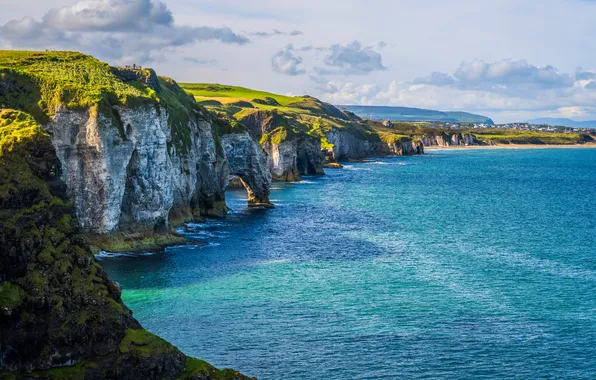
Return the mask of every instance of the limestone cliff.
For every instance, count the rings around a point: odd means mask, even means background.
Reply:
[[[26,53],[14,56],[9,52],[0,53],[0,106],[23,110],[33,116],[49,134],[62,168],[62,179],[67,186],[67,194],[73,202],[76,215],[82,231],[94,236],[94,244],[113,250],[154,249],[161,245],[183,240],[170,234],[172,224],[177,224],[207,216],[223,216],[227,211],[224,192],[229,176],[228,162],[214,124],[217,120],[171,79],[157,76],[152,69],[135,70],[115,69],[86,55],[66,52]],[[256,179],[251,185],[255,202],[268,204],[269,181]],[[267,171],[266,155],[261,151],[265,164],[253,165],[250,169]],[[249,173],[245,171],[246,178],[267,178],[265,173]],[[68,76],[75,68],[78,75]]]
[[[240,115],[238,119],[261,143],[269,158],[268,166],[271,172],[273,181],[300,181],[302,175],[316,175],[323,174],[323,164],[324,158],[320,146],[320,139],[303,132],[307,127],[301,125],[297,119],[284,115],[276,110],[266,110],[252,109]]]
[[[213,137],[208,115],[191,109],[190,116],[182,127],[186,133],[184,144],[175,144],[169,109],[153,103],[134,107],[114,106],[113,110],[117,117],[112,117],[94,107],[84,110],[59,109],[45,127],[50,133],[59,158],[64,168],[63,179],[67,185],[69,195],[74,203],[78,219],[84,231],[100,234],[111,233],[117,231],[145,230],[150,232],[167,230],[171,211],[175,220],[196,218],[201,215],[222,214],[225,209],[223,193],[227,176],[226,160]]]
[[[221,142],[227,158],[229,167],[229,173],[239,178],[247,190],[249,206],[259,206],[272,207],[269,198],[270,186],[272,178],[268,166],[268,157],[264,150],[249,132],[244,132],[226,134],[221,137]]]
[[[449,132],[445,132],[437,131],[437,133],[427,135],[419,136],[420,141],[426,146],[438,146],[442,147],[453,146],[461,146],[484,145],[474,135],[469,133]]]
[[[349,130],[334,128],[325,134],[327,142],[332,147],[328,149],[330,160],[335,161],[354,159],[361,159],[368,156],[381,155],[405,155],[424,154],[424,149],[423,144],[416,139],[405,137],[383,139],[381,134],[364,135],[355,133]]]
[[[17,379],[247,379],[236,371],[230,370],[221,371],[202,361],[187,357],[175,347],[147,331],[132,317],[132,312],[121,302],[119,285],[111,281],[90,252],[87,242],[80,234],[73,203],[69,201],[66,186],[62,181],[62,165],[48,135],[30,116],[18,111],[0,109],[0,189],[0,378]]]
[[[276,142],[275,138],[267,138],[262,140],[262,145],[269,157],[269,167],[274,181],[300,181],[302,175],[319,175],[324,174],[323,167],[323,156],[320,146],[320,140],[303,132],[299,132],[286,141],[280,141]]]

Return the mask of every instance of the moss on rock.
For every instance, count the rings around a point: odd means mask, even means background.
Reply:
[[[1,110],[0,134],[2,143],[0,150],[0,377],[18,379],[175,379],[185,373],[186,356],[175,347],[143,329],[120,299],[120,287],[110,279],[91,253],[88,241],[80,234],[72,205],[66,197],[66,188],[60,179],[60,164],[49,137],[31,116],[12,110]],[[213,379],[210,374],[200,379]]]

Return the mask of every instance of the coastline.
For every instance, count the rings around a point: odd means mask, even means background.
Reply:
[[[461,149],[553,149],[583,149],[596,148],[596,143],[588,143],[584,144],[563,144],[559,145],[539,144],[510,144],[488,145],[467,145],[469,146],[462,145],[440,146],[424,146],[425,152],[426,150]]]

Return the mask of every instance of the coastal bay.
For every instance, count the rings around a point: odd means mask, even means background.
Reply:
[[[276,210],[257,210],[245,208],[246,196],[242,190],[227,191],[228,204],[234,211],[225,219],[189,226],[185,236],[209,243],[201,247],[172,247],[160,255],[112,258],[100,261],[112,277],[124,285],[123,299],[146,328],[173,342],[186,353],[203,357],[218,366],[232,365],[261,379],[376,378],[455,378],[560,377],[589,378],[594,366],[594,289],[596,285],[594,207],[596,150],[589,149],[438,150],[424,156],[369,159],[361,163],[346,162],[343,170],[329,171],[325,177],[307,177],[303,182],[274,184],[271,195]]]

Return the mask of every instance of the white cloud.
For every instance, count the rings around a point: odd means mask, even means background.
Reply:
[[[301,75],[306,73],[306,71],[298,66],[303,62],[303,58],[294,54],[294,49],[292,45],[289,45],[284,48],[280,50],[273,56],[272,61],[272,69],[276,72],[282,74],[293,76]]]
[[[530,64],[525,60],[516,60],[507,59],[490,63],[479,60],[461,63],[458,69],[451,75],[439,72],[434,72],[429,76],[415,79],[413,83],[437,86],[449,86],[461,89],[480,90],[503,93],[534,92],[540,90],[549,90],[569,88],[574,85],[574,79],[570,74],[562,73],[552,66],[539,67]]]
[[[560,73],[554,68],[549,66],[542,68],[530,65],[523,61],[504,60],[493,64],[478,62],[471,64],[464,64],[452,75],[437,73],[408,82],[392,81],[386,89],[382,90],[372,84],[367,85],[337,82],[329,82],[324,86],[320,86],[324,100],[337,104],[389,105],[417,107],[445,110],[458,110],[482,113],[492,116],[496,115],[508,121],[515,120],[519,121],[542,115],[584,119],[594,115],[596,100],[596,86],[591,88],[592,81],[573,81],[570,74]],[[524,119],[509,119],[522,116]]]
[[[387,68],[383,65],[381,54],[375,51],[372,46],[362,46],[361,42],[354,41],[348,45],[336,44],[332,45],[329,49],[329,54],[326,56],[324,61],[326,65],[336,68],[340,68],[345,74],[366,74],[375,71],[385,70]],[[328,71],[319,69],[319,73],[328,73]]]
[[[229,27],[212,27],[204,26],[196,27],[175,25],[172,14],[163,2],[152,0],[80,0],[73,5],[49,10],[39,21],[27,17],[20,20],[12,20],[0,27],[0,39],[9,45],[20,49],[29,48],[49,48],[78,50],[106,58],[121,61],[131,60],[148,61],[165,49],[189,45],[198,41],[216,41],[221,43],[242,45],[249,42],[248,38],[234,32]]]

